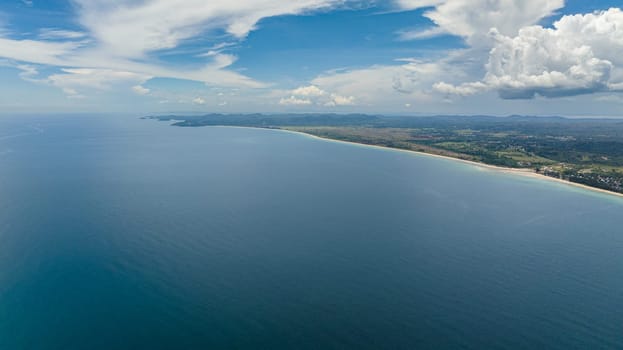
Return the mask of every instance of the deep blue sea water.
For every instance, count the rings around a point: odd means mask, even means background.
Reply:
[[[546,181],[500,173],[449,160],[321,140],[285,132],[237,128],[178,128],[162,122],[116,117],[49,117],[0,117],[0,349],[618,349],[623,348],[623,199]]]

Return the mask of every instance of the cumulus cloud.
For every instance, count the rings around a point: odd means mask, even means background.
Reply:
[[[465,83],[457,86],[443,82],[438,82],[433,85],[433,89],[439,92],[446,94],[451,94],[463,96],[469,96],[478,93],[487,89],[487,85],[481,82]]]
[[[498,92],[504,99],[531,98],[538,95],[552,97],[623,90],[623,28],[621,10],[613,9],[597,13],[563,17],[550,28],[535,25],[564,6],[564,0],[392,0],[402,10],[424,9],[424,16],[431,20],[432,27],[398,31],[399,40],[418,40],[446,34],[464,37],[467,49],[453,50],[425,60],[402,60],[390,65],[373,65],[366,68],[327,71],[294,90],[275,90],[266,99],[284,105],[335,107],[353,105],[368,106],[376,104],[403,106],[436,99],[475,95],[481,92]],[[139,94],[155,94],[141,85],[154,76],[199,81],[212,86],[242,88],[246,97],[255,96],[249,90],[267,88],[271,85],[256,80],[233,68],[236,56],[225,53],[258,26],[262,19],[274,16],[306,13],[340,6],[348,0],[250,0],[246,1],[162,0],[73,0],[82,32],[53,28],[40,29],[36,40],[22,40],[23,36],[11,37],[12,33],[0,31],[0,57],[6,58],[17,68],[22,79],[35,82],[45,82],[60,88],[69,96],[82,96],[89,89],[107,90],[116,85]],[[177,66],[157,59],[164,51],[175,49],[198,37],[218,33],[221,42],[192,55],[202,62],[194,65]],[[40,78],[39,66],[43,73],[54,67],[61,72]],[[188,104],[194,95],[183,97]]]
[[[402,33],[404,40],[418,39],[448,33],[465,37],[471,48],[449,51],[448,56],[429,60],[404,60],[400,65],[377,65],[366,68],[329,71],[312,80],[310,85],[324,93],[323,98],[312,98],[312,103],[327,106],[347,105],[355,103],[372,106],[452,101],[452,96],[468,96],[495,91],[504,99],[528,99],[539,95],[551,98],[599,92],[623,91],[623,28],[623,11],[614,8],[603,12],[561,17],[550,29],[535,24],[563,6],[563,1],[552,0],[542,1],[529,0],[523,1],[502,0],[496,1],[403,0],[400,5],[404,9],[431,7],[426,14],[437,26],[429,29]]]
[[[279,103],[281,105],[313,105],[330,107],[355,105],[355,96],[344,96],[334,93],[329,93],[326,91],[313,84],[306,86],[302,86],[296,89],[290,91],[291,95],[286,98],[282,98]]]
[[[428,101],[432,98],[431,87],[441,79],[449,78],[459,80],[467,77],[464,71],[466,63],[462,61],[463,56],[459,54],[454,54],[435,62],[416,60],[402,60],[400,64],[389,66],[379,65],[366,68],[328,72],[312,80],[313,84],[326,91],[332,91],[335,95],[353,97],[346,100],[340,99],[325,102],[332,102],[338,105],[352,104],[356,100],[358,104],[362,103],[372,106],[384,104],[403,105],[412,101]]]
[[[443,92],[466,95],[489,89],[497,90],[502,98],[511,99],[528,99],[536,96],[555,97],[623,90],[623,11],[614,8],[606,11],[582,15],[564,16],[550,28],[538,26],[529,26],[521,29],[516,37],[506,36],[493,29],[491,33],[495,43],[490,53],[485,77],[481,82],[461,84],[457,86],[443,83],[436,84],[436,89]]]
[[[343,96],[336,94],[331,94],[330,100],[326,103],[325,102],[325,106],[331,107],[338,106],[350,106],[355,104],[355,97],[353,96]]]
[[[326,92],[314,85],[310,85],[308,86],[303,86],[296,89],[292,90],[292,94],[294,95],[301,96],[322,96],[326,94]]]
[[[281,98],[279,102],[280,105],[289,106],[300,106],[311,105],[312,101],[308,99],[300,98],[298,98],[294,96],[292,96],[285,98]]]
[[[143,85],[136,85],[132,87],[132,89],[136,94],[141,95],[147,95],[149,94],[151,90],[142,86]]]
[[[564,6],[564,0],[395,0],[395,4],[402,10],[411,10],[426,8],[424,15],[432,21],[434,27],[410,29],[398,32],[398,40],[419,40],[447,34],[464,37],[469,48],[450,51],[446,56],[416,60],[402,60],[401,64],[389,65],[376,65],[365,68],[344,70],[324,73],[310,82],[323,90],[343,96],[354,96],[358,102],[369,106],[384,105],[410,105],[414,102],[427,103],[440,100],[439,94],[447,96],[454,95],[469,96],[487,89],[487,83],[473,80],[486,74],[486,63],[491,49],[497,41],[487,34],[494,28],[501,35],[517,35],[521,28],[535,24]]]
[[[431,28],[403,31],[398,33],[400,40],[416,40],[443,34],[451,34],[464,37],[470,48],[452,52],[449,57],[430,61],[426,65],[413,63],[400,66],[378,66],[322,76],[312,82],[324,89],[336,89],[330,85],[337,85],[343,93],[347,91],[368,101],[374,101],[374,95],[383,90],[385,95],[389,94],[390,76],[393,91],[425,97],[437,93],[447,96],[469,96],[494,90],[504,99],[529,99],[538,95],[550,98],[599,92],[623,91],[623,27],[623,15],[620,9],[614,8],[606,11],[562,17],[550,29],[535,24],[565,5],[563,0],[497,0],[397,0],[398,6],[405,10],[421,8],[430,8],[424,13],[436,26]]]
[[[198,97],[194,99],[193,98],[192,103],[195,104],[200,105],[204,105],[206,102],[206,100],[200,97]]]

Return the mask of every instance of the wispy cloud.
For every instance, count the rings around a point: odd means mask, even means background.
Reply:
[[[556,97],[596,93],[613,94],[623,90],[622,28],[623,18],[619,9],[572,16],[557,14],[564,5],[564,0],[393,0],[389,2],[358,0],[253,0],[243,1],[221,0],[72,0],[71,18],[65,23],[55,21],[40,28],[23,25],[10,26],[21,14],[16,13],[4,18],[0,13],[0,56],[24,81],[56,87],[72,98],[87,98],[102,92],[120,91],[148,97],[144,101],[157,100],[216,108],[227,103],[229,109],[244,107],[308,109],[369,110],[377,106],[408,106],[415,110],[426,104],[477,100],[482,96],[509,104],[505,99],[529,99],[537,96]],[[397,33],[395,25],[386,33],[374,32],[375,28],[347,31],[348,39],[364,35],[370,38],[394,38],[390,45],[365,49],[372,54],[365,57],[339,57],[340,71],[308,61],[316,56],[301,54],[281,68],[278,50],[283,49],[277,37],[268,45],[258,44],[258,38],[248,34],[275,23],[266,19],[278,16],[289,16],[283,21],[292,21],[294,15],[321,15],[336,8],[355,11],[372,5],[404,19],[411,15],[417,20]],[[303,46],[318,38],[292,31]],[[37,1],[29,9],[16,0],[16,7],[29,14],[39,12]],[[159,81],[171,86],[170,90],[146,83],[152,78],[170,78]],[[543,27],[540,23],[555,14],[558,20],[555,25]],[[343,34],[329,25],[325,35],[338,36]],[[272,57],[256,50],[275,50]],[[447,40],[438,36],[453,36],[463,40]],[[431,54],[423,51],[438,44]],[[262,71],[267,61],[271,71]],[[171,81],[188,80],[202,84]],[[417,59],[408,57],[417,50]],[[422,27],[413,27],[418,23],[428,23]],[[395,11],[409,12],[398,15]]]
[[[84,38],[88,35],[83,32],[73,31],[60,29],[50,28],[43,28],[39,30],[39,38],[44,40],[65,39],[79,39]]]
[[[543,18],[550,16],[556,11],[564,7],[564,0],[499,0],[495,1],[485,0],[397,0],[397,5],[406,10],[433,7],[423,14],[433,22],[443,31],[455,35],[467,38],[471,44],[477,44],[474,37],[486,36],[491,28],[495,28],[501,33],[507,35],[516,35],[519,29],[536,23]]]
[[[426,39],[434,38],[440,36],[449,34],[444,28],[440,27],[435,27],[431,28],[425,29],[408,30],[404,30],[397,32],[398,40],[405,41],[419,40]]]
[[[223,0],[208,1],[200,0],[188,0],[181,3],[168,0],[154,0],[147,2],[125,2],[102,0],[76,0],[79,7],[80,23],[88,29],[102,47],[118,56],[140,58],[152,51],[175,48],[183,41],[203,33],[219,29],[223,30],[234,38],[243,38],[251,31],[256,29],[256,25],[262,18],[290,14],[298,14],[331,6],[340,1],[334,0],[298,0],[294,1],[268,0],[239,1]]]
[[[115,72],[130,72],[138,76],[164,77],[199,81],[215,86],[236,86],[254,88],[266,87],[265,84],[228,69],[236,60],[235,56],[221,53],[225,49],[244,37],[255,28],[258,22],[263,18],[288,14],[293,15],[326,8],[339,4],[342,0],[300,0],[285,2],[277,0],[259,0],[240,2],[225,0],[212,1],[188,0],[181,3],[165,0],[154,0],[145,2],[96,0],[75,0],[79,22],[87,31],[83,32],[52,28],[39,29],[39,40],[18,40],[0,36],[0,56],[17,62],[41,64],[66,68],[63,74],[49,77],[53,82],[60,78],[76,82],[84,81],[86,76],[93,76],[96,82],[102,78],[99,74],[84,74],[83,66],[115,77]],[[230,35],[226,40],[213,46],[204,56],[207,62],[200,68],[186,69],[158,62],[155,52],[175,48],[187,40],[203,33],[222,30]]]

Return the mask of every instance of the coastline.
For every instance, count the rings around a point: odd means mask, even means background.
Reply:
[[[349,141],[340,140],[322,137],[303,132],[284,129],[262,128],[254,128],[257,129],[263,129],[274,130],[302,135],[320,140],[347,144],[375,148],[379,149],[397,151],[449,160],[456,161],[478,167],[482,169],[518,175],[536,179],[549,181],[567,185],[598,193],[614,196],[619,198],[623,198],[623,193],[615,192],[565,180],[536,173],[534,170],[525,168],[513,168],[503,167],[447,156],[411,150],[374,145],[367,144]]]
[[[597,193],[604,194],[620,198],[623,198],[623,193],[619,193],[565,180],[536,173],[534,170],[525,168],[524,169],[503,167],[447,156],[411,150],[381,146],[341,140],[323,137],[299,131],[277,128],[242,126],[229,126],[225,125],[219,126],[209,126],[210,127],[242,128],[249,129],[259,129],[276,131],[300,135],[324,141],[340,143],[358,146],[374,148],[384,150],[396,151],[448,160],[455,161],[474,166],[482,169],[523,176],[535,179],[544,180],[574,187]]]

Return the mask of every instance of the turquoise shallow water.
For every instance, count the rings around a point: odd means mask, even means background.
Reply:
[[[418,349],[588,349],[623,348],[623,200],[559,184],[489,171],[452,161],[366,147],[328,142],[283,132],[235,128],[176,128],[160,122],[114,117],[0,117],[0,349]]]

